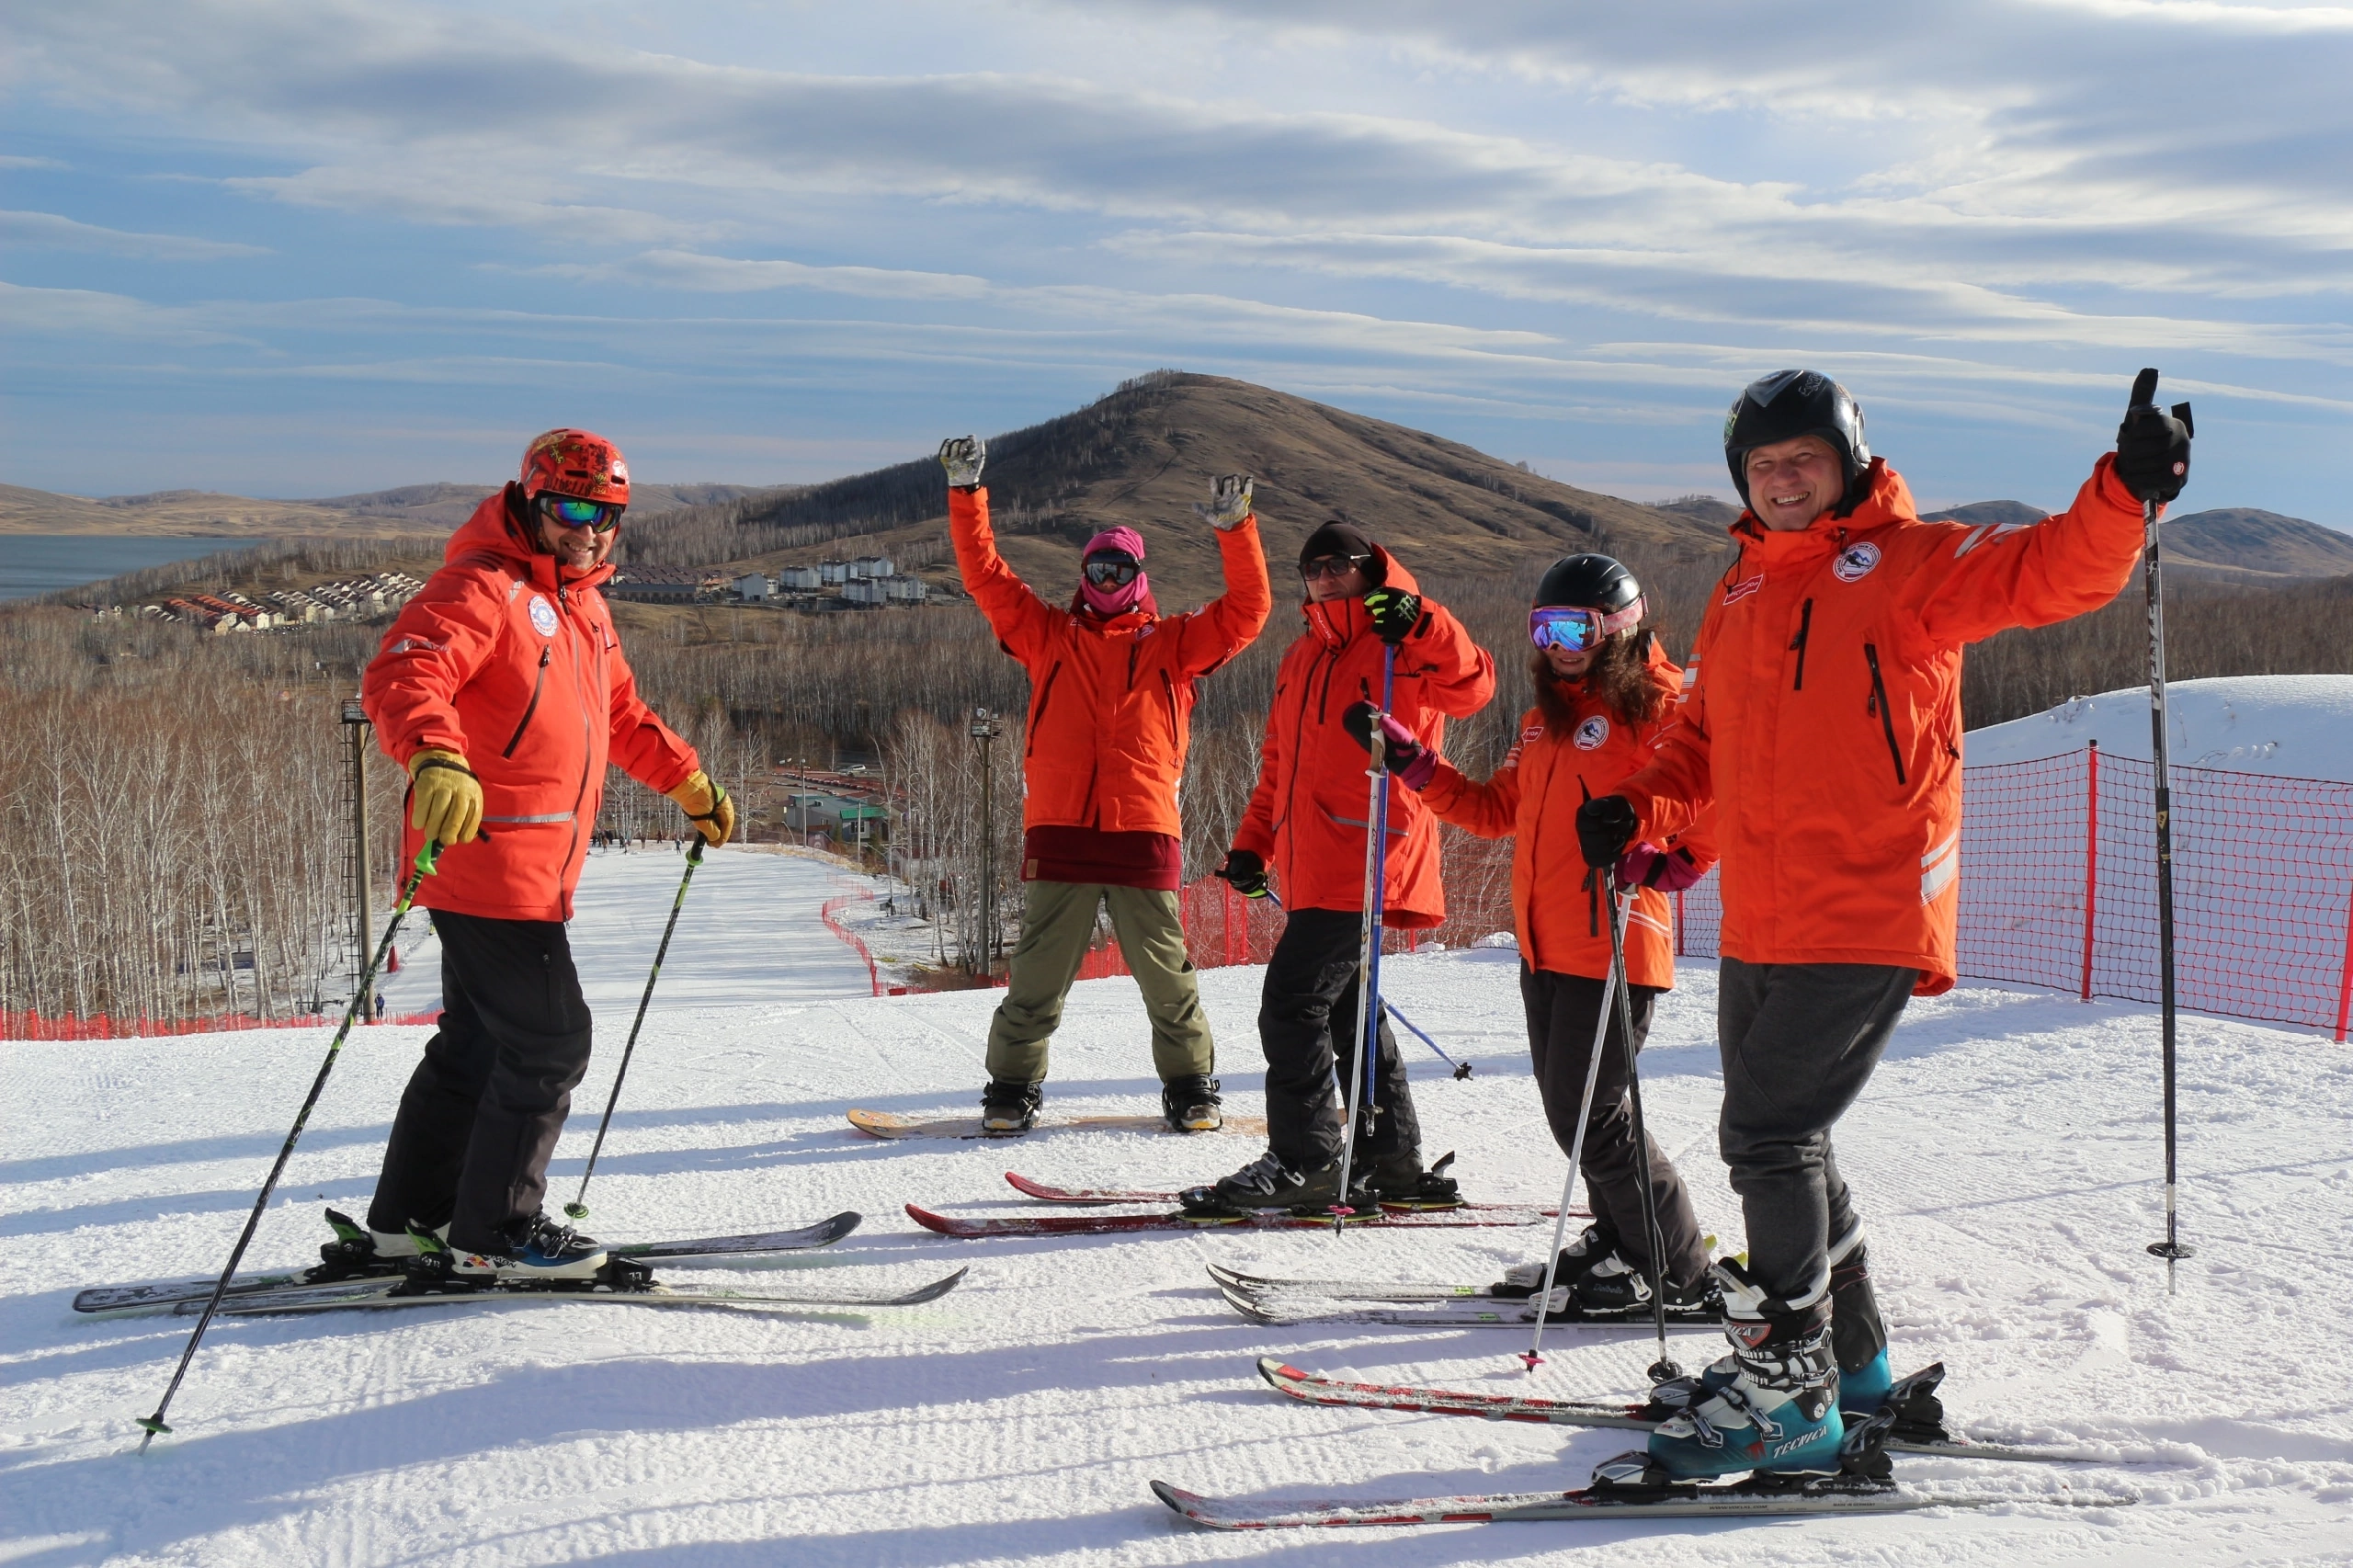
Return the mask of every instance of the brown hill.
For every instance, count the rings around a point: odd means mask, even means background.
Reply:
[[[1190,510],[1220,472],[1252,472],[1269,558],[1279,575],[1290,570],[1304,537],[1326,517],[1346,517],[1392,550],[1416,574],[1458,578],[1524,572],[1566,551],[1612,548],[1651,562],[1706,560],[1722,548],[1722,528],[1700,519],[1574,488],[1441,437],[1230,379],[1158,370],[1073,414],[992,438],[985,478],[1005,552],[1017,570],[1051,597],[1074,585],[1078,546],[1095,530],[1124,523],[1144,533],[1156,595],[1170,611],[1198,604],[1221,590],[1213,536]],[[652,565],[688,566],[749,559],[778,565],[874,550],[944,562],[944,476],[929,457],[806,489],[774,505],[689,509],[630,536],[631,559]]]

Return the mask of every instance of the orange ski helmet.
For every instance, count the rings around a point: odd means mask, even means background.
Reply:
[[[527,501],[545,491],[624,507],[630,500],[629,468],[617,446],[594,433],[574,428],[557,428],[537,437],[528,446],[520,469],[519,483]]]

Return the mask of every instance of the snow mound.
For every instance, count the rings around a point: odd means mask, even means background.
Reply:
[[[2174,765],[2353,783],[2353,675],[2299,675],[2220,677],[2168,683],[2169,762]],[[2096,739],[2104,753],[2147,762],[2152,751],[2149,695],[2144,686],[2071,699],[2042,713],[1970,732],[1965,738],[1965,759],[1972,766],[2037,760],[2076,751]]]

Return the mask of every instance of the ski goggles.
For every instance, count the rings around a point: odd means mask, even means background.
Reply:
[[[1354,570],[1360,570],[1370,562],[1372,556],[1358,554],[1336,554],[1318,557],[1302,563],[1300,573],[1303,581],[1312,581],[1324,576],[1340,577]]]
[[[1610,635],[1639,624],[1646,611],[1646,601],[1639,597],[1632,605],[1616,611],[1557,607],[1540,607],[1530,611],[1529,625],[1530,639],[1538,649],[1578,653],[1591,651]]]
[[[1105,551],[1089,557],[1083,563],[1084,575],[1088,583],[1099,588],[1128,585],[1133,582],[1141,571],[1140,563],[1131,557],[1123,553]]]
[[[601,535],[618,527],[625,508],[621,506],[543,492],[536,500],[540,516],[563,528],[589,528]]]

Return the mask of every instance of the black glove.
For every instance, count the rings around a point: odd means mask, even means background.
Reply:
[[[2193,431],[2189,403],[2175,404],[2169,415],[2153,403],[2159,371],[2145,368],[2136,380],[2131,403],[2118,431],[2115,467],[2117,476],[2140,501],[2171,502],[2186,485]]]
[[[1591,799],[1579,807],[1574,823],[1586,864],[1593,868],[1615,868],[1638,832],[1639,819],[1630,801],[1621,795],[1609,795]]]
[[[1360,749],[1369,752],[1370,733],[1380,712],[1370,701],[1360,699],[1343,711],[1342,726],[1355,740]],[[1403,740],[1384,732],[1385,766],[1392,773],[1403,773],[1425,754],[1425,748],[1409,734]]]
[[[1238,848],[1229,850],[1223,865],[1212,874],[1227,881],[1241,895],[1255,899],[1267,897],[1268,890],[1265,861],[1255,852]]]
[[[1373,589],[1364,597],[1363,602],[1376,633],[1383,642],[1392,645],[1402,642],[1419,624],[1423,614],[1422,603],[1418,595],[1402,590],[1382,587]]]

